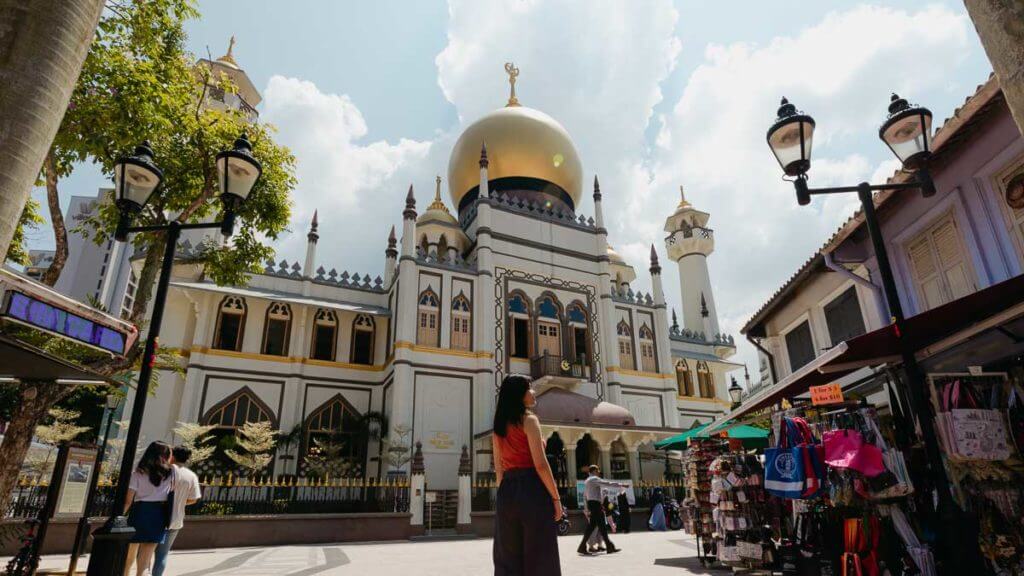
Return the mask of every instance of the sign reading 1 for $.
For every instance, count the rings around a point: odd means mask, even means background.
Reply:
[[[811,396],[812,405],[824,405],[841,403],[844,401],[843,392],[839,384],[833,383],[829,384],[809,387],[809,391]]]

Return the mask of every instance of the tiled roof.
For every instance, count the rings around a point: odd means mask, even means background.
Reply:
[[[969,134],[970,130],[989,108],[1003,97],[995,74],[991,74],[986,82],[978,86],[973,94],[966,98],[964,104],[955,110],[953,116],[944,120],[943,124],[937,129],[932,139],[933,161],[943,158],[952,149],[954,144],[961,142]],[[765,316],[784,300],[787,295],[815,269],[816,265],[823,264],[822,254],[834,250],[863,223],[863,212],[858,208],[836,231],[815,254],[810,257],[758,310],[742,328],[741,333],[745,334],[763,320]],[[910,178],[911,173],[898,169],[887,182],[903,182]],[[875,193],[874,200],[876,208],[881,206],[892,196],[892,192]]]

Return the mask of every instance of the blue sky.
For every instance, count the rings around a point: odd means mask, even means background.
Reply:
[[[890,175],[896,164],[876,136],[891,90],[932,108],[938,125],[989,75],[990,67],[960,1],[864,3],[831,1],[714,2],[654,0],[624,2],[575,0],[328,1],[208,0],[198,3],[204,16],[188,26],[191,50],[198,56],[223,54],[232,33],[237,37],[235,57],[264,95],[260,118],[278,126],[280,138],[300,160],[292,232],[278,241],[278,260],[301,258],[305,227],[314,209],[321,209],[321,263],[353,272],[381,274],[387,228],[400,222],[401,200],[410,181],[416,185],[421,206],[431,198],[433,175],[446,172],[448,154],[463,125],[504,103],[507,87],[502,64],[511,59],[522,69],[517,89],[524,104],[546,111],[567,126],[582,154],[587,182],[594,173],[601,175],[612,243],[637,269],[640,288],[649,289],[646,254],[653,242],[665,261],[662,224],[677,202],[678,185],[685,184],[690,201],[710,213],[718,247],[710,262],[722,326],[739,338],[739,327],[854,209],[856,198],[832,198],[799,208],[764,143],[764,133],[783,94],[818,120],[812,183],[855,182]],[[63,184],[64,195],[93,193],[105,181],[87,166]],[[679,280],[671,264],[664,275],[669,298],[678,301]],[[753,349],[743,344],[736,359],[755,366]],[[45,229],[32,235],[37,247],[53,246]],[[579,209],[592,214],[589,197]]]

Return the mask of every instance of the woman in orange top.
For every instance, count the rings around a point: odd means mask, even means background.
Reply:
[[[537,403],[529,378],[522,375],[510,375],[504,379],[499,392],[495,413],[492,438],[495,468],[499,485],[497,494],[493,556],[496,576],[561,576],[557,542],[556,522],[562,518],[562,508],[558,491],[546,455],[538,418],[531,410]]]

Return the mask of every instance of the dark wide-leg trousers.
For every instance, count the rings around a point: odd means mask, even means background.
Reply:
[[[557,527],[554,518],[554,504],[535,470],[531,468],[506,471],[497,492],[493,554],[495,576],[561,576],[560,563],[557,542]]]
[[[582,540],[579,549],[585,549],[587,542],[595,529],[599,531],[601,537],[609,550],[616,548],[608,537],[607,526],[601,501],[589,500],[586,503],[590,515],[590,519]]]

